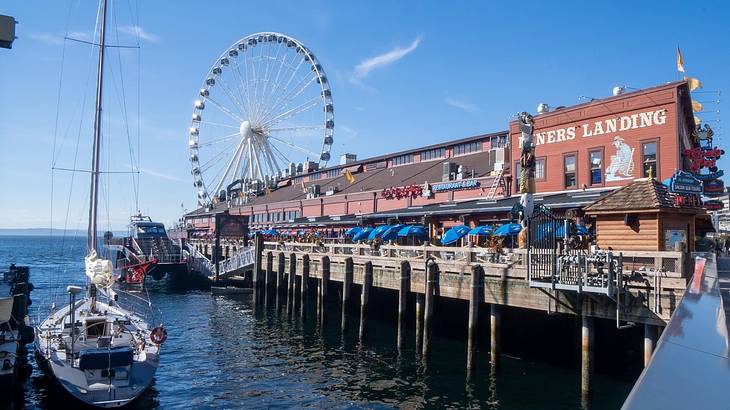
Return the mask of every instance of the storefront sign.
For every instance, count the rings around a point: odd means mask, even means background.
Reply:
[[[432,192],[436,193],[448,191],[452,191],[467,190],[476,189],[480,187],[480,182],[474,179],[467,180],[460,180],[442,183],[432,184],[431,188]]]
[[[717,211],[723,209],[723,205],[722,201],[718,200],[708,200],[710,201],[705,201],[704,204],[705,209],[712,211]]]
[[[716,161],[724,154],[724,150],[718,148],[706,149],[699,147],[689,149],[682,150],[682,155],[689,159],[691,161],[690,168],[691,171],[697,173],[703,168],[708,168],[712,172],[716,172]]]
[[[704,195],[709,196],[720,196],[724,194],[725,190],[725,186],[723,181],[718,179],[713,180],[704,181]]]
[[[692,194],[676,194],[675,197],[675,206],[685,208],[698,208],[703,206],[702,199],[701,201],[700,195]]]
[[[385,199],[389,200],[393,199],[414,198],[418,197],[422,194],[423,188],[418,185],[414,184],[409,186],[396,187],[392,187],[384,189],[381,194]]]
[[[719,171],[708,173],[710,174],[694,174],[694,177],[699,180],[703,181],[714,180],[719,178],[723,176],[725,171],[721,170],[717,170]]]
[[[690,173],[681,170],[676,172],[671,179],[670,188],[671,192],[682,194],[702,194],[703,190],[703,184]]]
[[[614,133],[665,124],[667,119],[667,112],[664,108],[630,115],[617,117],[580,125],[535,133],[536,145],[549,144],[553,143],[570,141],[578,137],[584,138]]]

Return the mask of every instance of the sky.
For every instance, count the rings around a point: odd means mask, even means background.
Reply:
[[[507,129],[508,123],[519,110],[535,113],[538,103],[567,106],[610,95],[614,85],[640,89],[676,80],[676,46],[682,49],[686,74],[700,79],[705,87],[693,97],[704,104],[706,112],[697,114],[716,130],[716,140],[722,148],[730,106],[724,98],[730,88],[727,69],[730,65],[730,3],[674,1],[548,2],[464,1],[390,1],[350,2],[317,0],[284,2],[111,0],[114,15],[109,43],[140,48],[115,48],[108,51],[105,94],[103,163],[113,172],[102,177],[102,225],[115,229],[123,228],[137,209],[169,225],[197,204],[190,169],[187,132],[198,88],[219,55],[238,39],[259,31],[275,31],[297,38],[315,53],[329,76],[335,110],[334,158],[347,151],[361,158]],[[59,168],[89,169],[96,61],[94,46],[64,38],[93,41],[97,3],[91,0],[61,1],[7,0],[0,3],[0,14],[12,15],[18,22],[13,50],[0,49],[0,95],[3,119],[0,123],[0,180],[3,185],[0,206],[0,228],[56,227],[85,228],[88,207],[88,173],[63,171]],[[137,201],[130,172],[137,167],[141,170]],[[730,169],[730,154],[719,162],[721,168]]]

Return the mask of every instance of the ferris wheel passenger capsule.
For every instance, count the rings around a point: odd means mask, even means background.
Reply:
[[[189,130],[190,135],[193,136],[197,136],[199,133],[199,129],[196,127],[190,127]]]
[[[190,139],[189,142],[189,147],[192,149],[197,149],[198,147],[198,142],[192,139]]]
[[[328,120],[326,123],[326,128],[329,129],[333,129],[334,127],[334,121],[332,120]]]
[[[199,94],[203,97],[208,97],[209,95],[209,91],[206,89],[200,89]]]
[[[234,49],[233,49],[228,52],[229,57],[236,58],[238,55],[238,51],[237,51]]]
[[[190,161],[193,162],[197,162],[198,160],[198,156],[194,154],[190,156]]]
[[[220,75],[222,73],[222,69],[219,67],[214,67],[212,71],[213,75]]]
[[[227,58],[223,58],[220,60],[220,64],[224,66],[227,66],[229,63],[229,59]]]
[[[195,103],[195,108],[198,109],[202,110],[206,107],[205,106],[204,102],[200,100],[196,100]]]
[[[215,83],[215,79],[213,78],[209,78],[206,80],[206,84],[209,86],[213,86]]]
[[[329,152],[323,152],[321,155],[321,160],[324,161],[329,161],[331,157]]]
[[[333,143],[333,137],[328,135],[324,139],[324,144],[327,145],[332,145]]]
[[[192,117],[192,121],[199,122],[201,121],[201,116],[198,114],[193,114]]]

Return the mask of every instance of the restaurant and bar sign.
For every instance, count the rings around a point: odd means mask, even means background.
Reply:
[[[460,180],[448,182],[440,183],[436,183],[431,185],[431,192],[436,193],[450,191],[468,190],[480,188],[480,182],[474,179],[469,179],[467,180]]]
[[[696,178],[690,173],[680,170],[675,173],[671,179],[670,188],[671,192],[682,194],[703,194],[703,183]]]

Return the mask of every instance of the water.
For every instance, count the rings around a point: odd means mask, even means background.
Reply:
[[[311,319],[302,323],[297,314],[291,319],[271,302],[268,308],[254,306],[251,295],[214,297],[202,290],[185,293],[152,292],[152,301],[163,313],[168,334],[154,384],[133,407],[140,408],[264,408],[279,407],[376,408],[411,407],[520,409],[524,408],[569,409],[581,407],[579,372],[574,357],[556,360],[547,350],[545,361],[510,351],[508,340],[503,340],[502,368],[495,378],[489,376],[487,346],[480,346],[479,366],[472,381],[467,383],[465,368],[466,346],[462,331],[450,332],[448,328],[438,327],[432,343],[433,356],[425,368],[415,352],[414,333],[407,335],[407,349],[399,355],[396,349],[396,327],[392,321],[382,319],[386,314],[371,314],[368,338],[364,345],[357,340],[357,331],[353,330],[343,337],[340,332],[339,307],[332,303],[324,331]],[[58,304],[65,302],[63,288],[70,283],[83,283],[82,261],[85,242],[83,238],[66,239],[61,253],[60,238],[0,236],[0,269],[12,262],[30,266],[34,291],[31,318],[49,304],[54,293],[59,294]],[[638,373],[620,368],[597,374],[594,380],[595,392],[588,404],[591,409],[611,409],[620,407]],[[70,400],[36,368],[15,396],[11,408],[52,408]],[[356,329],[358,319],[353,315],[350,329]],[[505,331],[512,320],[503,316]],[[314,306],[309,305],[309,318],[314,318]]]

